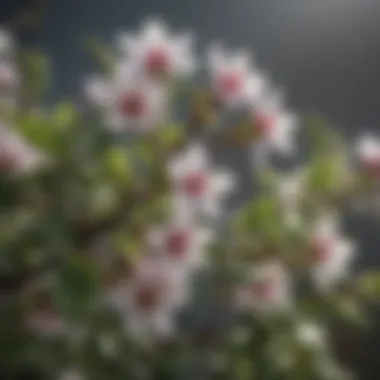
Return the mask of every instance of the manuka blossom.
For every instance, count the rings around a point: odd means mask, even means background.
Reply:
[[[108,294],[112,303],[125,319],[125,327],[131,337],[140,341],[150,340],[155,337],[162,338],[167,336],[174,332],[176,312],[187,302],[189,294],[187,278],[182,271],[178,271],[163,261],[157,260],[154,258],[143,259],[134,272],[126,281],[119,281],[109,290]]]
[[[295,336],[297,341],[305,347],[313,349],[317,349],[325,347],[326,338],[326,334],[321,325],[314,322],[306,321],[300,321],[296,327]]]
[[[251,59],[247,53],[243,51],[235,54],[230,54],[221,46],[216,45],[211,48],[208,55],[208,60],[212,89],[216,100],[225,106],[246,106],[258,100],[260,95],[265,89],[267,84],[265,78],[259,73],[253,71]]]
[[[252,309],[261,312],[268,312],[283,311],[289,308],[291,304],[291,291],[289,275],[281,263],[274,260],[270,260],[256,263],[250,272],[247,281],[238,289],[237,298],[239,306],[245,309]]]
[[[358,141],[356,149],[359,161],[360,167],[367,173],[371,175],[380,175],[380,143],[379,139],[374,136],[370,135],[364,135]]]
[[[348,240],[339,234],[337,221],[332,216],[328,216],[321,219],[316,225],[310,241],[310,251],[312,264],[311,273],[312,277],[317,288],[322,291],[327,290],[347,276],[349,272],[350,265],[354,257],[354,247]]]
[[[221,202],[228,194],[233,189],[235,184],[233,176],[229,172],[215,170],[211,164],[205,147],[197,143],[194,143],[168,161],[168,171],[169,179],[172,185],[173,195],[175,206],[190,213],[199,213],[205,216],[217,216],[221,210]]]
[[[295,146],[294,134],[297,128],[297,117],[282,107],[280,99],[276,96],[268,96],[267,98],[252,108],[252,112],[251,121],[253,130],[255,137],[255,143],[254,150],[257,149],[265,155],[271,152],[276,152],[282,154],[289,154],[294,152]]]
[[[159,257],[164,260],[169,264],[173,265],[180,269],[191,272],[192,270],[205,265],[207,262],[207,246],[211,241],[213,236],[211,231],[195,223],[190,219],[173,218],[164,225],[154,228],[149,232],[147,237],[148,249],[154,256]]]
[[[120,62],[110,78],[95,77],[88,80],[85,87],[86,94],[91,103],[96,106],[104,113],[107,126],[114,131],[128,131],[140,133],[154,129],[163,118],[165,113],[167,96],[164,87],[152,82],[137,76],[135,72],[127,62]]]
[[[136,35],[123,34],[119,40],[121,49],[134,66],[139,69],[140,73],[144,75],[148,75],[150,78],[175,77],[191,74],[195,67],[194,58],[192,54],[192,35],[188,34],[173,35],[165,23],[158,20],[150,20],[144,24],[140,32]]]
[[[15,174],[28,172],[37,168],[46,163],[46,158],[40,153],[26,142],[22,137],[18,135],[7,126],[3,124],[0,124],[0,174]]]

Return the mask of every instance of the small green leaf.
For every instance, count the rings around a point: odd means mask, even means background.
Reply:
[[[121,184],[126,184],[130,183],[132,175],[132,170],[131,163],[126,152],[124,148],[115,146],[108,149],[105,153],[105,163],[107,172],[111,178]]]
[[[367,297],[380,297],[380,273],[369,273],[367,274],[361,275],[357,280],[356,286],[359,293],[360,294]]]
[[[80,257],[78,252],[78,254],[70,256],[58,276],[53,292],[53,300],[60,311],[66,316],[75,318],[85,316],[93,310],[95,298],[98,294],[99,286],[97,272],[92,263]]]

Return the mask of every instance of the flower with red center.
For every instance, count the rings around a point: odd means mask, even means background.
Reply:
[[[125,281],[119,282],[120,286],[112,286],[108,291],[107,298],[120,314],[124,316],[125,326],[131,338],[139,341],[147,339],[151,341],[160,336],[172,333],[174,319],[175,315],[188,299],[188,285],[185,272],[177,270],[159,257],[144,257],[136,267],[131,279],[126,282]]]
[[[169,179],[173,187],[173,192],[175,207],[179,210],[193,214],[202,214],[208,217],[219,215],[220,207],[220,202],[232,189],[234,185],[233,176],[226,172],[214,170],[210,164],[205,147],[197,143],[194,143],[168,160],[168,171]]]
[[[177,229],[168,232],[166,239],[166,249],[170,256],[174,258],[183,258],[187,254],[190,247],[190,237],[188,231]]]
[[[286,308],[290,305],[290,284],[289,277],[282,264],[274,259],[262,262],[256,263],[254,267],[250,271],[247,282],[237,289],[237,302],[242,308],[251,310],[252,309],[262,312],[278,310],[282,310]]]
[[[271,282],[267,281],[258,281],[252,285],[252,291],[255,297],[262,301],[270,300],[275,294],[276,290],[275,284]]]
[[[107,126],[115,131],[124,131],[128,129],[139,132],[146,132],[156,127],[165,115],[167,98],[167,93],[165,87],[157,83],[154,83],[138,76],[134,70],[125,62],[119,62],[111,78],[92,78],[86,82],[85,87],[86,95],[93,105],[100,108],[103,112],[106,120]]]
[[[334,249],[334,243],[333,239],[326,237],[320,237],[315,240],[312,245],[312,251],[314,260],[318,262],[324,262],[329,260],[332,253]]]
[[[154,256],[174,267],[189,273],[202,267],[206,264],[207,258],[206,256],[208,244],[212,241],[213,235],[211,231],[200,225],[194,225],[193,219],[187,215],[181,214],[176,214],[162,226],[157,226],[149,230],[146,236],[146,242],[148,250]]]
[[[252,105],[251,109],[254,131],[259,141],[254,141],[252,148],[252,160],[254,165],[259,165],[269,157],[271,153],[290,154],[295,150],[295,144],[294,133],[298,126],[297,119],[293,114],[283,108],[280,94],[269,94],[266,98],[256,104]]]
[[[221,95],[221,98],[226,99],[224,98],[233,97],[240,93],[241,89],[242,91],[243,83],[242,76],[235,72],[229,72],[221,74],[217,81],[217,86],[220,91]]]
[[[247,106],[259,99],[267,84],[267,82],[262,74],[253,69],[251,60],[249,56],[245,51],[234,54],[230,54],[223,46],[212,46],[208,55],[208,61],[214,95],[218,101],[226,107],[234,106]]]
[[[315,226],[312,239],[314,240],[313,249],[314,262],[311,268],[311,274],[316,287],[320,290],[324,290],[328,289],[347,275],[349,269],[349,265],[354,256],[353,246],[350,242],[339,234],[338,227],[338,221],[333,217],[329,215],[318,220]]]
[[[203,195],[207,189],[207,177],[204,173],[198,172],[196,173],[192,173],[186,174],[183,180],[183,189],[186,194],[190,197],[194,198],[199,197]]]
[[[182,34],[177,36],[172,34],[166,24],[158,20],[150,20],[142,26],[141,32],[134,35],[124,34],[119,37],[119,44],[122,51],[128,57],[132,64],[144,73],[154,78],[155,76],[164,74],[166,76],[175,77],[190,74],[194,69],[194,59],[192,53],[192,36],[187,34]]]
[[[134,301],[136,306],[140,311],[144,312],[148,312],[148,313],[153,311],[160,306],[162,300],[165,295],[165,284],[161,281],[149,282],[149,280],[145,283],[143,283],[135,289],[134,297]]]
[[[119,105],[121,114],[127,118],[138,118],[144,115],[146,111],[146,103],[144,98],[142,94],[138,92],[128,92],[121,95],[119,101]]]
[[[166,75],[170,72],[171,68],[171,62],[170,55],[167,50],[163,47],[155,47],[146,52],[145,62],[148,72],[153,75]]]
[[[371,176],[375,176],[376,177],[380,175],[380,143],[378,139],[374,136],[369,134],[361,137],[358,142],[356,148],[360,163],[360,165],[363,170],[363,172]]]

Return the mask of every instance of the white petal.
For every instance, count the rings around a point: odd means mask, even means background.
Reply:
[[[238,72],[245,74],[249,72],[251,65],[251,58],[248,52],[244,50],[241,50],[231,56],[230,60],[230,64],[232,68]]]
[[[208,64],[209,64],[212,74],[218,73],[224,66],[224,62],[226,57],[225,55],[225,51],[224,47],[220,44],[215,44],[210,47],[210,48],[207,55]]]
[[[187,165],[187,169],[192,171],[195,170],[202,170],[208,167],[208,158],[207,153],[205,147],[200,144],[196,143],[193,143],[187,150],[184,157],[186,161]]]
[[[111,96],[111,90],[109,82],[102,78],[96,77],[86,80],[84,86],[84,91],[87,98],[94,104],[99,106],[103,106],[109,103]]]
[[[221,195],[226,193],[230,193],[235,187],[235,180],[234,176],[230,173],[226,172],[222,172],[215,174],[213,180],[213,190],[216,194],[220,194]]]
[[[166,40],[169,33],[167,25],[161,20],[155,19],[157,20],[149,20],[143,24],[141,36],[142,40],[145,41],[152,43],[167,41]]]
[[[356,149],[359,157],[360,158],[365,160],[379,157],[380,153],[380,143],[378,139],[374,136],[367,134],[368,135],[364,135],[358,140]]]

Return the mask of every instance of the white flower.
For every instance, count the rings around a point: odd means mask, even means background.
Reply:
[[[259,73],[252,70],[252,63],[248,54],[244,51],[237,52],[236,54],[229,54],[223,46],[216,45],[210,48],[208,56],[208,61],[212,83],[214,93],[218,101],[227,106],[243,106],[255,101],[259,98],[260,94],[265,90],[267,83],[266,79]]]
[[[168,170],[169,178],[173,187],[174,195],[174,202],[178,209],[187,210],[190,214],[197,213],[207,216],[217,216],[220,211],[220,205],[221,201],[234,187],[234,180],[232,175],[224,171],[217,171],[211,167],[206,149],[201,145],[197,143],[193,143],[182,152],[171,158],[168,163]]]
[[[252,127],[254,131],[256,143],[254,149],[258,146],[264,153],[276,152],[283,154],[289,154],[295,151],[294,140],[294,133],[297,128],[297,118],[291,113],[282,108],[280,99],[276,96],[269,96],[266,100],[256,105],[252,110]]]
[[[173,333],[176,313],[185,303],[189,296],[189,292],[187,278],[183,276],[183,272],[174,270],[172,266],[169,266],[163,261],[150,258],[142,261],[133,274],[126,282],[120,281],[108,292],[111,302],[119,311],[124,316],[126,328],[132,338],[142,342],[164,337]]]
[[[313,279],[318,289],[322,291],[327,290],[347,276],[350,265],[354,257],[354,248],[351,242],[339,235],[338,228],[338,224],[335,218],[329,216],[319,220],[314,229],[311,239],[311,250],[313,265],[311,269]]]
[[[85,85],[85,93],[90,101],[104,112],[107,124],[112,129],[116,131],[128,130],[138,132],[145,132],[156,127],[159,122],[163,119],[165,113],[167,96],[164,88],[159,85],[143,79],[137,76],[128,63],[120,61],[110,79],[96,77],[89,79]]]
[[[289,308],[291,299],[290,284],[290,280],[288,274],[282,264],[274,260],[270,260],[258,264],[251,270],[248,281],[239,290],[238,288],[237,297],[238,305],[245,309],[253,309],[257,311],[267,313],[267,312],[282,311]]]
[[[315,323],[307,321],[303,321],[298,324],[297,325],[295,333],[297,341],[303,345],[313,349],[323,348],[325,343],[326,338],[325,333],[321,326]]]
[[[169,263],[185,270],[185,271],[195,269],[206,264],[207,260],[206,252],[207,246],[212,241],[212,235],[211,231],[193,223],[187,218],[185,219],[176,217],[169,221],[164,225],[153,229],[148,233],[147,240],[148,246],[154,255],[161,257]]]
[[[7,126],[0,124],[0,173],[4,173],[8,174],[12,173],[24,173],[33,170],[47,162],[45,157],[35,149],[28,144],[22,137],[18,135]]]
[[[158,20],[150,20],[144,24],[140,32],[136,35],[123,34],[119,39],[119,43],[122,50],[134,65],[150,77],[163,76],[161,75],[173,77],[189,74],[193,71],[195,66],[194,59],[191,51],[193,39],[191,34],[184,34],[176,36],[171,33],[166,24]]]
[[[365,170],[375,174],[380,174],[380,142],[378,138],[372,135],[367,134],[363,136],[358,140],[356,148],[357,153],[360,163]]]

